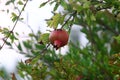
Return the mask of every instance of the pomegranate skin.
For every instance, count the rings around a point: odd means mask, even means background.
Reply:
[[[56,50],[60,48],[61,47],[65,46],[68,42],[69,35],[68,34],[65,30],[61,29],[57,29],[53,31],[50,33],[49,39],[51,43],[54,47],[55,49],[56,47]]]
[[[77,80],[81,80],[83,77],[84,76],[79,76],[75,79]]]

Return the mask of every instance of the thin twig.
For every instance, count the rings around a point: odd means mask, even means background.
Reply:
[[[77,11],[74,11],[64,23],[61,28],[62,29],[68,22],[75,14],[76,16]]]
[[[73,23],[75,19],[76,14],[74,14],[73,17],[72,21],[71,19],[71,24],[69,26],[69,32],[71,30]]]
[[[48,48],[50,45],[50,43],[48,44],[47,45],[40,53],[44,53]]]
[[[91,45],[94,52],[95,51],[97,54],[98,52],[97,48],[98,50],[95,39],[94,38],[94,37],[91,26],[87,26],[88,28],[88,34],[90,38]]]
[[[39,56],[41,53],[42,55],[43,57],[43,53],[47,50],[50,45],[50,43],[48,44],[47,45],[41,52],[40,50],[40,54],[37,55],[31,58],[30,60],[32,60]]]
[[[11,33],[13,33],[13,31],[15,28],[17,24],[22,13],[26,6],[28,2],[28,0],[27,0],[19,14],[15,23],[12,29],[9,33],[4,42],[0,48],[0,51],[4,46],[5,44],[9,37],[10,37]]]

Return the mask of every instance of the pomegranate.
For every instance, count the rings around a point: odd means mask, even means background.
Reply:
[[[56,50],[60,48],[61,47],[65,46],[68,42],[69,35],[68,34],[65,30],[61,29],[55,29],[55,30],[51,32],[49,38],[50,42],[54,47]]]
[[[83,77],[84,76],[79,76],[75,79],[77,80],[81,80]]]

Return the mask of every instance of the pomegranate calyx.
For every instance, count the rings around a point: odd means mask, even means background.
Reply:
[[[54,29],[57,31],[62,31],[62,29]]]
[[[54,43],[54,47],[56,50],[60,48],[61,46],[61,41],[57,40],[55,40]]]

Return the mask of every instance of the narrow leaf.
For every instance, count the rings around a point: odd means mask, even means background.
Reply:
[[[20,51],[22,51],[22,47],[20,43],[19,43],[17,47]]]
[[[41,40],[43,44],[45,44],[49,43],[49,33],[43,33],[45,34],[41,34],[39,39],[38,42],[41,42]]]
[[[8,5],[13,2],[10,1],[7,1],[5,5]]]
[[[40,8],[46,5],[47,3],[48,2],[43,2],[45,3],[40,4],[39,8]]]
[[[56,11],[59,6],[59,4],[57,2],[53,10],[54,11]]]
[[[51,20],[47,21],[48,27],[56,29],[58,26],[58,24],[62,24],[64,20],[64,17],[66,17],[58,13],[56,13],[52,18]]]
[[[22,5],[23,5],[23,2],[19,0],[17,3],[17,4]]]

